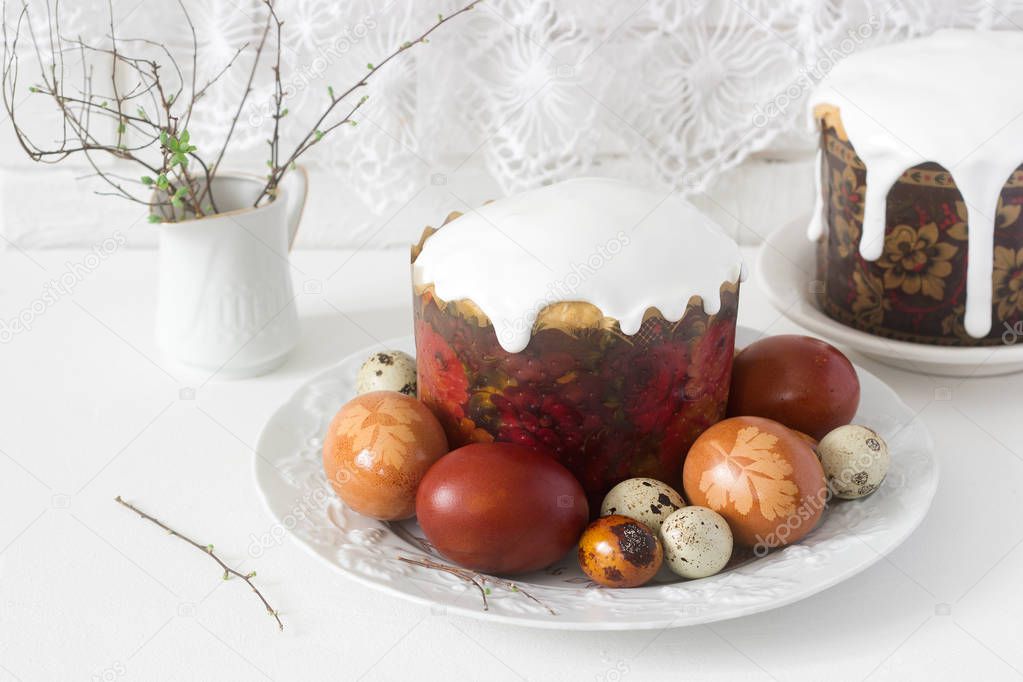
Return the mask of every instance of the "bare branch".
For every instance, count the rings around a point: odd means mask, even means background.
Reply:
[[[522,595],[545,609],[552,615],[558,615],[556,611],[548,605],[513,582],[507,580],[486,575],[467,569],[438,562],[428,558],[419,559],[399,556],[398,560],[408,564],[448,573],[476,587],[480,593],[482,601],[482,607],[485,612],[489,610],[488,596],[491,591],[485,586],[489,581],[505,589]]]
[[[210,174],[211,178],[215,176],[225,155],[236,127],[253,87],[254,80],[271,26],[272,17],[269,12],[258,44],[256,48],[252,64],[243,93],[239,101],[238,106],[232,119],[227,133],[214,161],[210,167]],[[213,192],[211,181],[200,195],[200,202],[207,192]]]
[[[237,49],[221,69],[200,86],[198,73],[199,47],[197,28],[183,0],[176,0],[191,37],[191,72],[187,80],[177,59],[166,44],[143,37],[128,37],[118,34],[113,0],[107,0],[109,34],[93,45],[77,36],[66,36],[61,23],[61,0],[45,1],[46,32],[35,33],[27,0],[21,0],[21,8],[12,28],[7,22],[7,0],[1,0],[4,12],[1,99],[22,150],[39,163],[58,163],[74,155],[84,156],[94,175],[107,185],[106,193],[150,206],[160,214],[149,216],[154,221],[185,219],[218,213],[214,192],[215,180],[250,96],[270,34],[274,30],[275,53],[271,70],[273,74],[273,130],[269,142],[269,172],[254,207],[274,198],[281,180],[301,156],[339,126],[357,123],[353,118],[366,101],[365,95],[350,105],[347,98],[366,85],[377,72],[414,45],[426,43],[430,35],[448,21],[474,8],[482,0],[475,0],[447,17],[442,16],[416,39],[402,44],[338,96],[328,88],[329,101],[315,122],[285,157],[281,148],[282,120],[288,116],[282,70],[283,24],[274,0],[262,0],[268,13],[245,84],[224,139],[211,164],[190,139],[188,127],[207,93],[251,49],[248,42]],[[59,129],[55,139],[39,144],[28,133],[18,112],[21,64],[17,48],[24,32],[31,43],[40,75],[29,91],[51,101],[59,114]],[[98,59],[109,66],[109,78],[103,78],[102,94],[94,88],[92,64]],[[100,160],[111,157],[122,164],[132,164],[143,172],[135,181],[114,173],[123,169]],[[69,55],[80,58],[81,66],[70,78],[64,60]],[[150,196],[134,194],[140,184]],[[113,134],[105,127],[113,122]]]
[[[276,621],[280,630],[285,629],[277,611],[274,609],[255,585],[252,579],[256,576],[255,571],[243,573],[231,567],[215,554],[213,545],[204,545],[180,533],[156,518],[142,511],[135,506],[123,500],[121,496],[116,496],[115,501],[119,504],[129,509],[137,514],[142,518],[156,525],[176,537],[186,542],[210,557],[224,570],[223,576],[226,581],[231,576],[238,577],[245,581],[261,601],[266,610]]]
[[[291,154],[282,162],[278,162],[276,158],[271,158],[271,170],[267,183],[254,205],[258,207],[264,198],[275,196],[278,185],[282,178],[294,165],[298,158],[330,131],[345,123],[350,123],[352,114],[365,102],[365,97],[340,121],[324,128],[325,123],[337,106],[355,91],[366,86],[371,78],[375,74],[398,56],[416,45],[427,43],[430,35],[451,20],[475,8],[483,0],[475,0],[449,16],[440,16],[434,24],[418,37],[403,44],[377,64],[369,64],[367,73],[358,81],[340,94],[336,95],[329,89],[330,101],[316,122],[295,147]],[[281,93],[281,85],[279,68],[274,69],[276,91]],[[272,141],[279,145],[276,125],[278,120],[275,115],[275,133]],[[272,0],[264,0],[273,16]],[[277,114],[280,114],[280,103],[277,101]],[[280,47],[278,42],[278,61]]]

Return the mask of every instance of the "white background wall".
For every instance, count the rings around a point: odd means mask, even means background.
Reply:
[[[414,48],[371,83],[371,100],[358,128],[344,130],[305,159],[312,171],[312,188],[297,246],[404,246],[415,240],[426,222],[439,222],[447,213],[546,182],[586,174],[618,176],[686,192],[727,231],[749,242],[811,209],[813,136],[806,126],[802,102],[815,81],[844,56],[864,47],[952,26],[1011,28],[1023,24],[1022,1],[850,0],[846,2],[702,0],[487,0],[475,11],[442,28],[429,45]],[[296,0],[280,6],[286,22],[283,60],[289,105],[288,134],[293,135],[322,109],[327,84],[339,89],[365,73],[365,66],[432,23],[437,9],[449,13],[462,5],[456,0],[331,3],[320,0]],[[156,239],[141,207],[91,193],[84,164],[71,160],[56,167],[33,164],[15,144],[8,120],[0,121],[0,235],[21,248],[89,244],[131,224],[130,244],[150,248]],[[258,0],[186,0],[202,42],[199,71],[215,72],[237,46],[257,38],[262,19]],[[179,56],[189,45],[176,3],[113,0],[120,34],[163,38]],[[250,105],[244,113],[228,168],[261,172],[266,119],[257,115],[270,86],[265,64]],[[192,131],[204,149],[219,139],[248,69],[242,60],[203,103]],[[64,32],[100,41],[107,32],[105,0],[82,0],[65,6]],[[45,141],[54,134],[53,108],[23,92],[31,77],[23,77],[16,112]],[[30,0],[39,26],[47,0]]]

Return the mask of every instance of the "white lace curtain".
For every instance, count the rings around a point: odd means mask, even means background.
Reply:
[[[359,216],[364,231],[401,208],[426,187],[443,183],[468,164],[480,169],[504,194],[578,174],[621,175],[690,192],[702,190],[724,171],[758,151],[800,139],[784,134],[802,130],[803,99],[817,79],[842,57],[865,46],[923,34],[944,26],[1015,29],[1023,25],[1023,1],[841,0],[486,0],[474,11],[441,28],[429,45],[415,47],[372,80],[359,124],[319,147],[310,158],[343,192],[347,216]],[[283,68],[289,114],[287,130],[296,133],[310,126],[325,102],[328,86],[345,87],[363,74],[367,66],[460,5],[459,0],[374,1],[288,0],[277,3],[285,22]],[[219,70],[241,44],[257,41],[264,15],[259,0],[184,0],[199,32],[203,77]],[[116,0],[122,34],[163,38],[180,52],[191,44],[176,2]],[[248,72],[243,58],[208,95],[191,128],[193,142],[202,145],[221,139]],[[271,86],[265,70],[236,133],[236,158],[259,162],[271,121],[266,114]],[[106,33],[106,0],[64,1],[65,27],[85,37]]]

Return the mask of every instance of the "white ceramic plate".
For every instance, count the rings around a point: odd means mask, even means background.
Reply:
[[[880,362],[897,368],[920,373],[962,377],[999,375],[1023,371],[1023,334],[1009,333],[1010,343],[1000,346],[978,347],[948,347],[891,340],[857,330],[835,321],[818,308],[811,285],[816,278],[816,257],[814,244],[805,236],[809,217],[778,229],[767,238],[758,255],[757,275],[772,304],[790,320],[838,344],[859,352]]]
[[[256,482],[271,513],[298,543],[346,576],[390,594],[466,616],[531,627],[586,630],[624,630],[676,627],[711,622],[767,610],[800,600],[848,578],[881,559],[903,541],[924,518],[937,487],[938,469],[929,432],[890,388],[873,375],[858,367],[863,395],[857,421],[875,428],[888,440],[892,454],[891,470],[882,488],[865,500],[836,502],[826,511],[823,522],[802,542],[701,580],[681,581],[665,570],[651,584],[635,589],[605,589],[590,582],[577,566],[574,551],[548,570],[515,578],[519,591],[497,582],[487,582],[489,610],[483,611],[479,590],[449,573],[407,564],[398,557],[444,561],[433,553],[415,522],[385,523],[363,517],[345,507],[330,490],[322,471],[321,446],[329,421],[342,404],[354,396],[355,375],[362,361],[379,346],[349,357],[307,383],[272,416],[260,436],[255,463]],[[413,352],[411,337],[388,341],[389,348]],[[738,342],[741,346],[761,336],[752,330],[739,329]]]

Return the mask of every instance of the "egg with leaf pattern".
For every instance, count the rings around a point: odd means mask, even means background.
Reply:
[[[738,544],[754,547],[759,555],[772,548],[797,542],[813,529],[821,517],[828,498],[828,493],[823,469],[808,441],[780,423],[759,417],[735,417],[719,422],[700,435],[687,454],[683,468],[683,489],[690,504],[711,508],[726,519]]]
[[[324,440],[323,461],[326,477],[338,496],[352,509],[364,515],[381,520],[405,519],[414,515],[417,489],[428,468],[448,451],[447,440],[442,427],[431,411],[417,399],[393,391],[375,391],[358,396],[343,406],[332,420]]]

